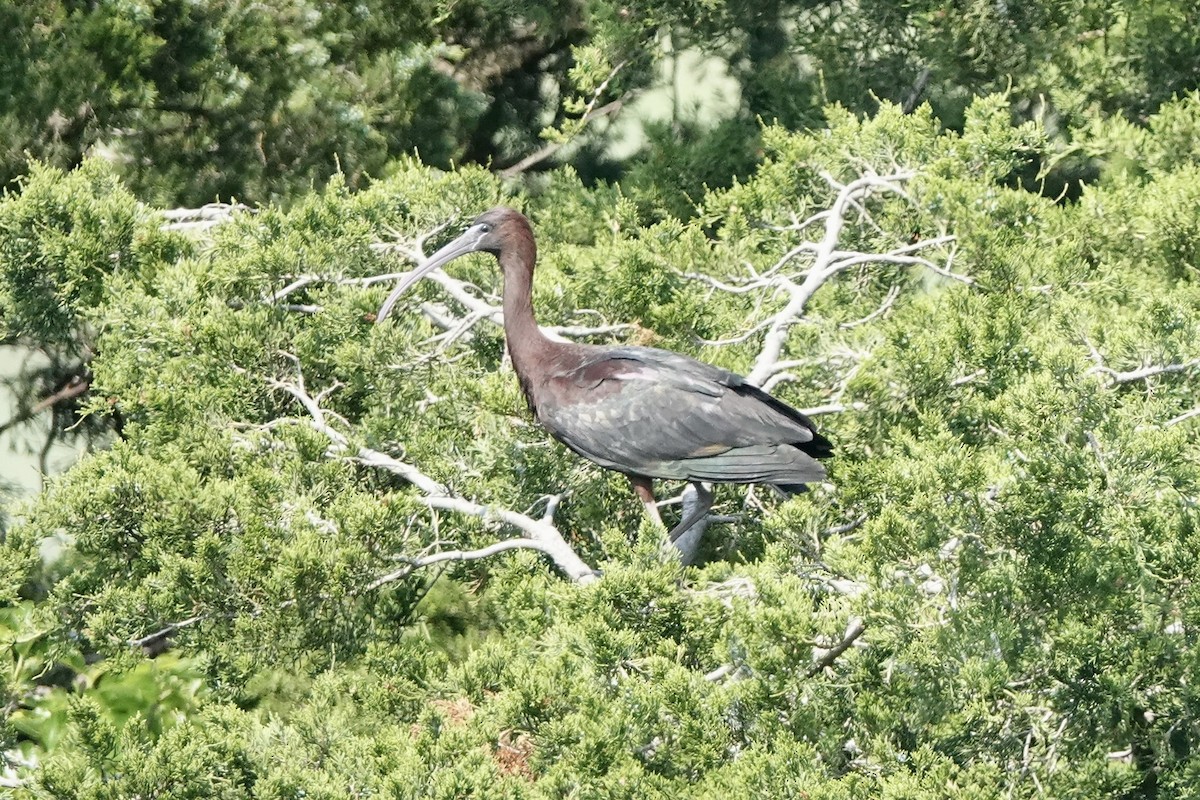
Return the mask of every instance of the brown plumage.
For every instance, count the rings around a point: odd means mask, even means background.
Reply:
[[[661,522],[654,500],[652,479],[680,479],[693,483],[699,503],[669,534],[673,542],[710,508],[713,496],[703,483],[769,483],[788,491],[800,491],[805,483],[824,479],[826,471],[817,460],[832,455],[832,447],[806,416],[729,371],[666,350],[628,346],[609,347],[559,342],[547,338],[537,325],[530,300],[537,248],[529,221],[516,210],[499,207],[480,215],[462,235],[445,246],[399,284],[382,306],[377,319],[384,320],[401,294],[423,275],[463,255],[485,251],[497,257],[503,273],[503,306],[505,335],[515,371],[533,415],[559,442],[603,467],[625,473],[654,520]]]

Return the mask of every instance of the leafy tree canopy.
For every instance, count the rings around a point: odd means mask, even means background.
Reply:
[[[1196,372],[1200,368],[1194,95],[1170,102],[1141,129],[1108,118],[1085,142],[1112,157],[1114,169],[1070,204],[1021,189],[1015,175],[1062,152],[1045,126],[1013,122],[1008,98],[993,95],[963,106],[961,130],[947,128],[933,108],[884,104],[869,118],[829,106],[820,132],[767,126],[754,174],[703,194],[691,219],[650,213],[608,183],[589,188],[570,167],[548,172],[537,190],[513,193],[481,166],[441,171],[407,159],[360,192],[341,178],[290,203],[187,224],[133,201],[107,164],[91,160],[72,173],[39,166],[0,206],[0,313],[10,333],[90,350],[89,419],[121,418],[120,436],[79,463],[21,512],[2,543],[4,751],[26,796],[159,797],[659,797],[1184,797],[1197,785],[1200,594],[1194,583],[1200,532]],[[383,326],[373,316],[394,280],[474,214],[500,201],[529,213],[542,243],[535,299],[542,323],[565,336],[666,345],[753,376],[795,406],[811,408],[838,448],[829,484],[786,502],[745,487],[720,487],[716,521],[689,567],[659,553],[658,537],[620,477],[579,461],[530,423],[505,355],[495,310],[498,274],[488,257],[469,259],[419,286]],[[531,546],[464,561],[455,556],[512,539],[554,535],[599,578]],[[728,24],[721,5],[695,9],[700,25]]]

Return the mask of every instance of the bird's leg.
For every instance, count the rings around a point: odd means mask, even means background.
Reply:
[[[675,543],[678,539],[698,522],[703,519],[713,504],[714,497],[712,491],[699,481],[691,482],[696,494],[695,504],[688,513],[686,513],[677,526],[670,531],[668,538],[671,543]]]
[[[637,495],[642,501],[649,517],[661,528],[666,529],[659,512],[653,490],[653,480],[642,476],[635,476],[629,475],[628,479]]]

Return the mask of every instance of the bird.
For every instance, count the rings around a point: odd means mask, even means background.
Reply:
[[[517,210],[500,206],[478,215],[462,234],[427,258],[394,287],[375,317],[382,324],[405,291],[429,273],[464,255],[480,252],[495,256],[503,276],[502,302],[504,331],[512,365],[532,415],[554,438],[585,459],[625,475],[650,518],[665,531],[654,495],[654,480],[683,480],[695,487],[697,502],[666,535],[672,543],[707,514],[714,500],[708,483],[769,484],[789,494],[804,491],[806,483],[823,481],[828,473],[819,460],[832,456],[833,446],[806,415],[757,387],[738,374],[676,352],[642,346],[607,346],[555,341],[538,327],[532,304],[532,285],[538,250],[530,220]]]

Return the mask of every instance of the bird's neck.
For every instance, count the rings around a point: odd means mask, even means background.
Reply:
[[[524,387],[531,372],[541,360],[547,359],[555,344],[546,337],[537,324],[532,307],[532,267],[536,256],[531,240],[526,247],[516,247],[503,253],[500,260],[504,276],[503,303],[504,323],[507,344],[514,367]]]

